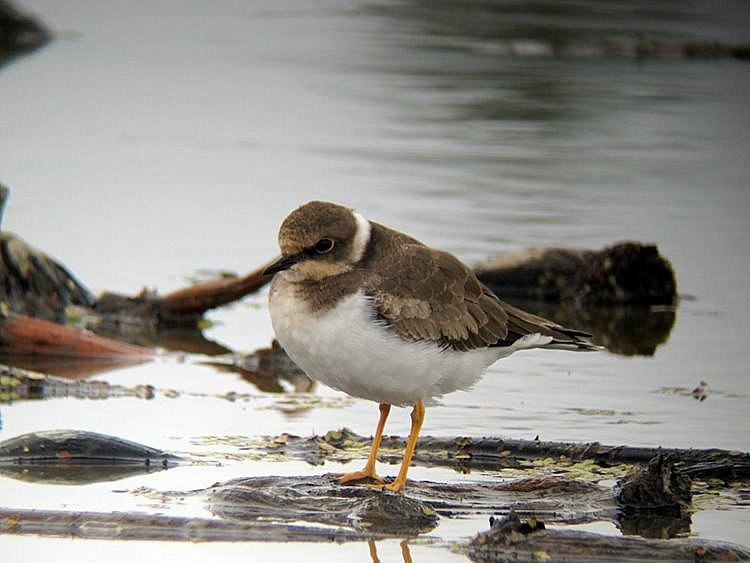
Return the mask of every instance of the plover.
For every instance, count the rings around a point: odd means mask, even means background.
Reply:
[[[311,201],[292,211],[281,224],[278,239],[282,256],[264,271],[274,275],[269,296],[270,314],[276,337],[291,358],[312,378],[344,393],[379,403],[380,414],[368,459],[363,470],[344,474],[338,480],[343,483],[370,477],[389,490],[402,491],[425,413],[425,402],[453,391],[470,388],[493,362],[520,349],[541,348],[595,349],[587,333],[565,327],[505,303],[482,284],[467,266],[449,253],[432,248],[407,235],[367,219],[350,208],[329,202]],[[412,406],[411,428],[398,476],[388,485],[376,473],[375,464],[384,428],[391,406]]]

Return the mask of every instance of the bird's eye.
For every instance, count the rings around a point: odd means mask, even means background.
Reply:
[[[320,240],[316,243],[314,247],[315,251],[319,254],[323,254],[329,252],[334,246],[334,242],[330,239],[325,238]]]

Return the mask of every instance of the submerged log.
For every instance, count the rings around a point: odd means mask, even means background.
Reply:
[[[269,262],[242,277],[223,279],[219,279],[197,284],[168,294],[161,299],[161,306],[167,314],[177,315],[202,314],[208,310],[227,304],[256,291],[270,281],[270,276],[264,275],[264,270],[273,262]]]
[[[0,352],[6,354],[86,358],[108,358],[123,357],[142,360],[154,358],[155,354],[152,350],[102,337],[86,331],[48,321],[15,314],[0,316]]]
[[[633,466],[616,485],[616,497],[619,508],[617,522],[618,526],[624,534],[653,538],[670,538],[690,532],[692,505],[691,479],[683,472],[678,469],[675,456],[659,454],[646,464]]]
[[[365,487],[341,486],[332,475],[303,477],[297,476],[286,477],[274,476],[237,479],[211,487],[206,493],[210,512],[227,520],[250,522],[268,520],[291,523],[303,522],[348,528],[365,534],[414,536],[431,530],[437,525],[438,519],[436,512],[420,499],[407,495],[386,493]]]
[[[477,563],[513,561],[536,561],[540,560],[581,561],[734,561],[750,559],[750,550],[738,544],[708,540],[703,538],[687,539],[646,539],[634,537],[611,536],[582,531],[550,529],[535,517],[523,522],[515,512],[502,519],[491,519],[491,527],[489,531],[481,533],[470,542],[468,553],[470,558]]]
[[[1,466],[51,463],[71,465],[78,464],[167,466],[176,464],[181,458],[155,448],[113,436],[88,431],[70,430],[53,430],[28,433],[0,442],[0,462]]]
[[[675,275],[671,265],[659,252],[656,245],[636,242],[622,242],[598,251],[580,249],[560,248],[534,249],[524,252],[490,260],[476,267],[475,272],[480,279],[499,295],[511,301],[515,298],[528,299],[584,305],[608,304],[673,305],[677,299]]]
[[[49,32],[42,26],[38,20],[30,15],[21,12],[5,0],[0,0],[0,67],[18,56],[30,52],[46,44],[51,38]]]
[[[0,301],[6,311],[61,323],[66,321],[66,309],[71,306],[91,307],[95,301],[93,295],[63,266],[42,252],[32,247],[12,233],[0,232],[0,290]]]
[[[157,327],[179,327],[196,326],[204,313],[211,309],[225,305],[257,291],[270,281],[270,277],[262,274],[267,265],[263,265],[243,276],[217,279],[192,285],[163,296],[145,290],[134,298],[106,292],[99,297],[93,305],[93,311],[100,318],[94,322],[110,328],[120,326],[128,328],[136,328],[140,325],[146,329]]]
[[[692,552],[700,558],[746,556],[748,548],[704,539],[659,541],[552,530],[550,535],[540,534],[546,527],[539,523],[574,524],[611,520],[625,532],[659,538],[680,536],[689,533],[691,506],[688,481],[679,477],[671,457],[660,457],[638,471],[632,471],[614,487],[563,474],[544,474],[532,477],[445,483],[410,480],[403,495],[359,485],[340,486],[334,475],[244,477],[193,491],[155,491],[143,488],[138,494],[151,496],[157,493],[164,503],[183,502],[187,495],[203,500],[217,519],[172,519],[136,514],[104,515],[97,513],[29,511],[0,508],[0,533],[25,533],[78,536],[79,529],[97,526],[99,539],[257,540],[256,532],[262,529],[269,541],[340,541],[421,535],[434,529],[440,517],[453,518],[479,514],[511,514],[508,520],[494,524],[490,531],[479,535],[467,548],[476,561],[497,561],[510,554],[522,557],[545,552],[558,541],[564,550],[551,552],[568,556],[633,558],[651,548],[655,554],[681,558]],[[70,430],[28,434],[0,443],[0,473],[19,479],[79,483],[119,478],[118,467],[167,468],[186,460],[149,447],[105,435]],[[286,436],[273,442],[282,449],[292,441]],[[523,524],[515,513],[533,517]],[[305,532],[296,536],[300,522]],[[199,535],[183,534],[194,528]]]
[[[179,457],[161,450],[120,438],[93,432],[74,430],[55,430],[28,433],[0,442],[0,475],[25,481],[61,484],[84,484],[121,479],[130,476],[168,469],[177,465],[183,460]]]
[[[92,373],[129,365],[134,363],[117,359],[74,359],[67,361],[57,358],[24,356],[9,358],[20,365],[26,362],[37,368],[44,365],[45,360],[60,373],[51,375],[14,366],[12,367],[0,364],[0,403],[11,403],[24,400],[44,400],[56,398],[69,398],[93,400],[128,397],[149,400],[155,398],[156,392],[153,386],[140,384],[129,387],[96,380],[82,380]]]
[[[671,455],[670,461],[681,473],[691,478],[714,478],[730,481],[750,478],[750,453],[717,449],[686,449],[603,445],[597,442],[576,443],[494,438],[445,438],[425,436],[419,439],[414,456],[414,463],[429,466],[453,467],[461,470],[482,469],[498,469],[506,467],[521,467],[518,461],[551,458],[575,462],[589,460],[602,467],[624,464],[647,464],[657,456]],[[371,443],[371,438],[358,435],[346,429],[329,432],[323,436],[303,437],[283,435],[283,440],[268,437],[265,448],[276,453],[282,451],[288,456],[314,463],[330,459],[359,457],[366,454]],[[381,461],[399,460],[405,446],[405,439],[398,436],[383,436],[381,448]]]
[[[362,541],[362,535],[354,531],[323,527],[314,527],[260,522],[246,523],[216,519],[179,517],[156,514],[80,511],[43,510],[0,508],[0,534],[37,535],[70,538],[84,538],[102,540],[176,541],[203,542],[216,541],[291,542],[329,542]]]
[[[22,315],[59,322],[66,322],[66,309],[70,306],[91,307],[95,300],[90,291],[84,286],[61,264],[41,251],[30,245],[12,233],[0,231],[0,304],[4,313],[12,312]],[[9,194],[9,189],[0,183],[0,222]],[[0,13],[3,5],[0,0]]]

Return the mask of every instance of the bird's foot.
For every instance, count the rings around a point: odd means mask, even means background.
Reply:
[[[363,469],[363,470],[345,473],[332,473],[333,476],[337,477],[339,484],[343,485],[344,484],[369,478],[377,482],[371,485],[376,487],[381,486],[385,483],[384,479],[372,470]]]
[[[393,481],[388,483],[383,482],[368,484],[367,486],[374,489],[381,490],[387,490],[396,493],[402,492],[405,486],[405,481],[401,482],[397,479]]]

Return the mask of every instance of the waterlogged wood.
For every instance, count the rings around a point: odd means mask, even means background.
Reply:
[[[673,305],[676,301],[676,278],[670,262],[660,254],[656,245],[630,241],[618,243],[600,250],[593,250],[569,248],[550,248],[534,249],[489,260],[474,269],[480,280],[505,299],[522,298],[576,304],[607,304]]]
[[[476,561],[499,561],[508,556],[523,558],[549,552],[554,556],[593,560],[604,556],[635,561],[650,549],[660,557],[745,557],[747,548],[704,539],[659,541],[564,531],[545,531],[541,521],[551,524],[576,524],[600,521],[612,521],[623,533],[658,538],[676,537],[689,533],[692,507],[689,480],[679,472],[672,456],[661,455],[630,472],[613,487],[565,475],[556,474],[506,480],[450,483],[410,481],[404,494],[396,494],[362,485],[340,486],[335,475],[276,476],[241,478],[193,491],[154,491],[139,488],[133,494],[158,495],[163,503],[182,503],[187,495],[203,501],[216,519],[167,517],[157,515],[0,509],[0,533],[29,534],[106,539],[151,539],[181,541],[353,541],[377,538],[423,536],[435,528],[439,519],[481,514],[521,514],[532,517],[531,523],[493,525],[490,531],[479,535],[466,549]],[[28,434],[0,443],[0,471],[10,477],[48,482],[86,483],[93,480],[56,480],[46,474],[35,478],[34,469],[81,467],[91,470],[88,479],[99,469],[108,480],[129,475],[113,470],[131,466],[166,468],[186,460],[149,447],[104,435],[75,430]],[[274,453],[302,446],[285,434],[274,440]],[[341,439],[341,433],[334,433],[321,447],[330,449],[330,443]],[[6,469],[30,469],[30,474],[9,474]],[[350,448],[354,436],[345,437]]]
[[[176,464],[182,459],[158,449],[120,438],[95,432],[75,430],[53,430],[28,433],[0,442],[0,466],[53,463],[69,465],[78,464],[119,465],[141,465],[165,467]]]
[[[0,0],[0,67],[20,55],[29,53],[50,41],[51,35],[35,17],[19,10],[5,0]]]
[[[155,292],[143,291],[139,295],[132,297],[106,292],[99,296],[92,308],[94,313],[100,318],[97,323],[110,333],[119,330],[132,333],[138,330],[153,332],[154,328],[190,326],[195,327],[206,311],[228,304],[257,291],[269,282],[271,277],[262,274],[270,262],[240,277],[221,278],[200,283],[175,291],[162,297]]]
[[[176,517],[153,514],[106,512],[39,510],[0,508],[0,534],[39,535],[72,538],[119,540],[208,542],[212,541],[295,542],[329,542],[362,541],[362,535],[351,530],[293,525],[285,525],[263,522],[244,523],[217,519]]]
[[[263,275],[264,270],[273,262],[269,262],[242,277],[212,280],[207,282],[197,284],[168,294],[161,299],[161,305],[167,312],[180,315],[187,314],[201,314],[210,309],[232,302],[258,290],[270,281],[270,276]]]
[[[512,561],[735,561],[750,559],[750,549],[733,543],[714,541],[706,539],[649,539],[633,537],[610,536],[581,531],[548,529],[543,523],[534,518],[523,522],[515,512],[503,519],[491,521],[491,529],[475,537],[469,545],[468,554],[471,560],[477,563],[488,563]]]
[[[129,397],[147,400],[153,399],[156,391],[153,386],[141,384],[128,387],[95,380],[83,380],[93,366],[103,369],[111,369],[116,366],[130,365],[128,362],[118,362],[94,360],[90,363],[82,360],[61,361],[58,357],[52,360],[63,367],[63,377],[32,371],[14,366],[0,365],[0,404],[24,400],[44,400],[56,398],[66,398],[94,400]],[[9,359],[26,360],[30,359],[41,360],[30,356]],[[83,373],[74,370],[84,369]]]
[[[125,343],[99,336],[87,331],[36,318],[11,313],[0,317],[0,352],[7,354],[85,358],[86,357],[123,357],[146,360],[155,357],[155,352],[150,349]]]
[[[335,476],[329,475],[305,476],[274,476],[237,479],[211,487],[205,494],[209,510],[214,514],[227,520],[252,522],[270,520],[282,523],[306,522],[313,525],[324,525],[349,528],[362,534],[363,538],[371,535],[382,536],[414,536],[428,532],[436,527],[438,520],[437,512],[424,499],[412,494],[403,495],[380,491],[364,486],[340,486]]]
[[[11,233],[0,231],[0,300],[4,310],[57,322],[64,322],[66,318],[66,309],[71,306],[90,307],[94,304],[94,297],[63,265]]]
[[[562,460],[577,461],[588,460],[605,467],[621,464],[646,464],[657,456],[671,456],[672,463],[684,474],[692,478],[719,478],[727,481],[750,478],[750,453],[717,449],[691,449],[659,448],[603,445],[597,442],[576,443],[494,438],[443,438],[426,436],[419,439],[413,459],[415,463],[430,466],[446,466],[461,469],[498,469],[506,467],[520,467],[518,461],[524,459],[556,458]],[[268,450],[278,452],[281,448],[288,456],[313,462],[320,461],[348,452],[367,452],[372,438],[358,435],[346,429],[329,432],[325,435],[304,438],[285,434],[282,443],[276,438],[268,438],[267,443]],[[383,436],[380,458],[385,461],[399,459],[405,445],[405,439],[397,436]]]

